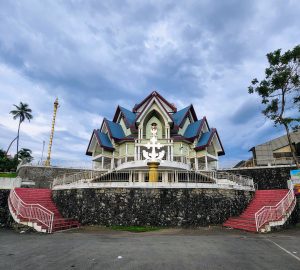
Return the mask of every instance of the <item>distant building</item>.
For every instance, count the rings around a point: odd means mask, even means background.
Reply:
[[[251,165],[252,166],[260,166],[283,165],[293,165],[293,160],[291,150],[288,142],[287,135],[282,136],[277,138],[253,147],[248,151],[252,151],[252,159],[246,162],[243,167]],[[299,159],[300,153],[300,132],[299,128],[296,132],[291,132],[291,136],[292,142],[296,149],[296,154]],[[240,167],[242,166],[237,166]]]

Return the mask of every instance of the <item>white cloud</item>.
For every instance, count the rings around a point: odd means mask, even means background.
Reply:
[[[29,103],[34,115],[32,122],[22,124],[21,145],[32,148],[36,156],[40,155],[43,140],[48,143],[54,101],[57,96],[61,105],[58,111],[53,153],[56,158],[85,159],[84,152],[92,130],[99,127],[104,116],[111,119],[118,104],[130,108],[146,96],[152,90],[158,90],[168,99],[177,105],[178,109],[193,103],[199,117],[206,115],[210,123],[218,129],[229,159],[246,157],[248,147],[278,134],[278,130],[272,129],[271,123],[265,120],[258,110],[254,114],[249,121],[232,121],[238,118],[239,109],[247,102],[260,101],[254,96],[249,96],[246,89],[254,77],[262,78],[266,62],[265,54],[278,48],[289,49],[299,43],[299,31],[300,18],[298,12],[300,5],[297,1],[279,2],[275,4],[271,1],[222,1],[205,1],[167,2],[152,1],[145,3],[138,1],[120,2],[75,1],[68,2],[32,1],[30,2],[6,3],[1,6],[0,15],[0,134],[6,134],[0,141],[0,147],[5,148],[9,141],[8,134],[13,137],[16,132],[17,124],[8,113],[13,108],[11,104],[17,104],[21,101]]]

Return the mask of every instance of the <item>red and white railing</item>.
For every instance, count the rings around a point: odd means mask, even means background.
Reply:
[[[274,206],[266,206],[262,207],[259,211],[255,213],[256,229],[258,231],[259,231],[261,227],[262,227],[268,223],[274,221],[278,221],[284,218],[289,210],[294,206],[296,201],[295,197],[294,192],[291,188],[289,191],[281,201]]]
[[[41,205],[39,204],[29,204],[22,201],[22,200],[17,194],[13,188],[10,192],[10,193],[8,201],[10,208],[14,213],[17,218],[21,217],[27,221],[25,222],[38,222],[44,225],[47,229],[47,233],[52,233],[54,216],[54,213],[49,210]]]

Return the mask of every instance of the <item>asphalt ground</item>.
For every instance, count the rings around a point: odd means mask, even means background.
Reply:
[[[206,269],[239,269],[243,270],[250,269],[282,269],[287,270],[300,269],[300,229],[293,229],[267,234],[256,234],[216,227],[204,228],[192,230],[186,229],[167,229],[143,233],[132,233],[112,230],[100,227],[89,227],[76,230],[57,233],[51,235],[35,233],[20,233],[10,230],[0,229],[0,269],[8,270],[13,269],[56,269],[140,269],[144,270],[151,269]]]

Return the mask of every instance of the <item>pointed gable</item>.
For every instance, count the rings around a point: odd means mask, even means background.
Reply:
[[[97,143],[102,147],[105,149],[109,151],[113,151],[114,149],[114,148],[110,139],[109,139],[108,135],[102,132],[98,129],[98,130],[95,129],[92,134],[89,144],[87,149],[86,154],[91,156],[92,155],[93,149]]]
[[[127,128],[129,128],[134,127],[136,116],[137,115],[133,112],[123,107],[119,106],[118,106],[113,119],[113,122],[117,123],[118,122],[119,122],[120,117],[123,117],[124,119],[125,124]]]
[[[114,150],[114,148],[111,141],[108,136],[108,135],[102,132],[99,131],[101,130],[98,130],[95,132],[99,143],[102,147],[108,150]]]
[[[206,122],[206,117],[203,117],[202,119],[192,123],[188,125],[187,129],[185,131],[183,136],[186,138],[191,139],[193,139],[197,137],[200,133],[205,123],[208,128],[207,120]]]
[[[174,124],[178,126],[182,123],[186,115],[187,115],[190,108],[190,106],[189,106],[185,108],[180,110],[175,113],[174,113],[172,117],[173,117]]]
[[[136,115],[136,114],[132,112],[127,109],[124,108],[120,106],[120,109],[123,114],[125,119],[125,124],[127,120],[128,123],[130,127],[131,126],[135,123]]]
[[[153,97],[156,97],[162,105],[166,110],[168,112],[173,112],[173,113],[177,111],[177,109],[174,104],[172,104],[169,102],[156,91],[154,91],[148,95],[143,101],[138,104],[135,105],[133,109],[133,112],[141,112],[147,105]]]
[[[193,121],[197,121],[198,120],[196,114],[194,110],[193,105],[190,105],[178,111],[172,115],[173,120],[175,125],[181,127],[184,125],[184,120],[191,114]]]
[[[196,148],[199,150],[203,149],[207,146],[208,146],[215,132],[215,129],[211,129],[210,131],[203,133],[200,137],[199,141],[197,143]]]
[[[120,139],[118,140],[125,138],[125,134],[120,124],[110,121],[105,118],[103,122],[103,124],[105,124],[111,137],[115,139]],[[101,129],[102,131],[102,128]]]
[[[224,149],[221,142],[218,134],[216,129],[214,128],[211,129],[211,130],[202,134],[201,135],[199,139],[195,148],[196,151],[203,150],[211,144],[214,139],[216,139],[217,149],[219,155],[223,155],[225,154]]]
[[[136,123],[140,123],[143,118],[151,111],[153,110],[157,110],[169,123],[173,123],[173,120],[169,112],[168,112],[166,107],[156,95],[154,95],[143,105],[142,109],[138,114],[137,118],[136,119]]]

